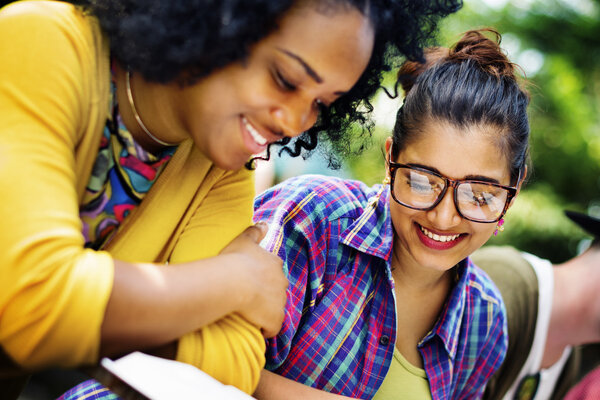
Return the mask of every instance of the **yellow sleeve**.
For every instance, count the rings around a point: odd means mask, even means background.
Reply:
[[[90,55],[81,53],[82,34],[78,26],[71,7],[58,2],[25,2],[7,6],[0,14],[0,132],[0,219],[3,228],[0,232],[0,344],[17,363],[28,368],[52,365],[71,366],[97,361],[100,339],[100,328],[113,281],[113,262],[108,253],[84,250],[75,184],[76,178],[74,154],[78,129],[86,120],[80,104],[91,99],[93,95],[84,91],[83,72],[85,58]]]
[[[177,360],[194,365],[224,383],[235,386],[248,393],[252,393],[257,386],[261,371],[265,363],[265,342],[259,328],[253,325],[237,314],[232,314],[204,327],[198,331],[186,335],[179,340]],[[251,224],[254,191],[253,172],[243,169],[235,172],[228,172],[213,188],[197,210],[180,238],[170,258],[171,262],[184,262],[216,255],[234,238]]]
[[[178,239],[169,259],[171,263],[181,263],[214,256],[220,253],[223,248],[248,227],[252,222],[254,191],[254,173],[244,168],[236,171],[227,171],[212,187],[195,212]]]

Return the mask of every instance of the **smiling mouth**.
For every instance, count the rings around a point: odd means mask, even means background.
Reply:
[[[437,242],[444,243],[453,241],[460,237],[460,234],[448,235],[439,235],[431,232],[422,226],[420,224],[419,227],[422,233],[429,238]]]
[[[244,125],[244,126],[250,134],[253,139],[258,145],[263,146],[267,144],[268,140],[259,133],[248,121],[245,117],[242,117],[242,121]]]

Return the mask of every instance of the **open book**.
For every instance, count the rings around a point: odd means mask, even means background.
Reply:
[[[95,378],[125,400],[139,400],[144,399],[161,400],[214,399],[237,400],[254,399],[233,386],[224,385],[199,369],[190,365],[149,355],[139,352],[134,352],[114,361],[107,358],[102,359],[100,366],[93,374]]]

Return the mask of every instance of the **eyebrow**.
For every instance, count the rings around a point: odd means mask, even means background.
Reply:
[[[496,179],[481,175],[469,175],[457,180],[474,180],[487,182],[491,183],[500,184],[500,182]],[[409,163],[406,165],[408,165],[425,169],[434,172],[441,175],[445,177],[445,175],[440,172],[440,171],[433,167],[420,164],[413,163]]]
[[[324,81],[323,80],[310,65],[303,60],[300,56],[294,53],[284,49],[279,48],[279,52],[280,51],[289,57],[295,60],[302,65],[306,72],[314,81],[318,83],[322,83]]]
[[[316,71],[298,55],[294,53],[284,49],[278,48],[279,52],[280,51],[289,57],[295,60],[302,65],[306,72],[315,82],[319,83],[323,83],[323,78],[316,73]],[[346,95],[349,91],[335,91],[334,94],[338,96],[342,96]]]

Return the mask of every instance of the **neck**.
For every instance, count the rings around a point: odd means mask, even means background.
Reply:
[[[135,141],[146,150],[152,152],[157,152],[168,146],[177,145],[176,141],[168,141],[163,139],[162,136],[158,136],[157,131],[163,131],[160,127],[161,118],[164,118],[164,113],[169,108],[157,105],[161,95],[151,88],[144,80],[132,75],[117,64],[115,69],[117,93],[117,101],[119,105],[119,112],[123,122]],[[160,109],[161,112],[155,111]]]
[[[400,259],[394,253],[392,263],[392,274],[394,278],[396,302],[397,330],[396,346],[406,359],[415,366],[422,368],[422,361],[416,346],[434,326],[445,303],[452,286],[452,271],[431,271],[414,263],[400,262]]]
[[[454,269],[446,270],[439,270],[425,267],[416,262],[410,254],[406,254],[397,248],[401,246],[394,246],[392,253],[392,261],[391,263],[392,273],[396,286],[401,286],[425,293],[440,287],[448,288]]]

